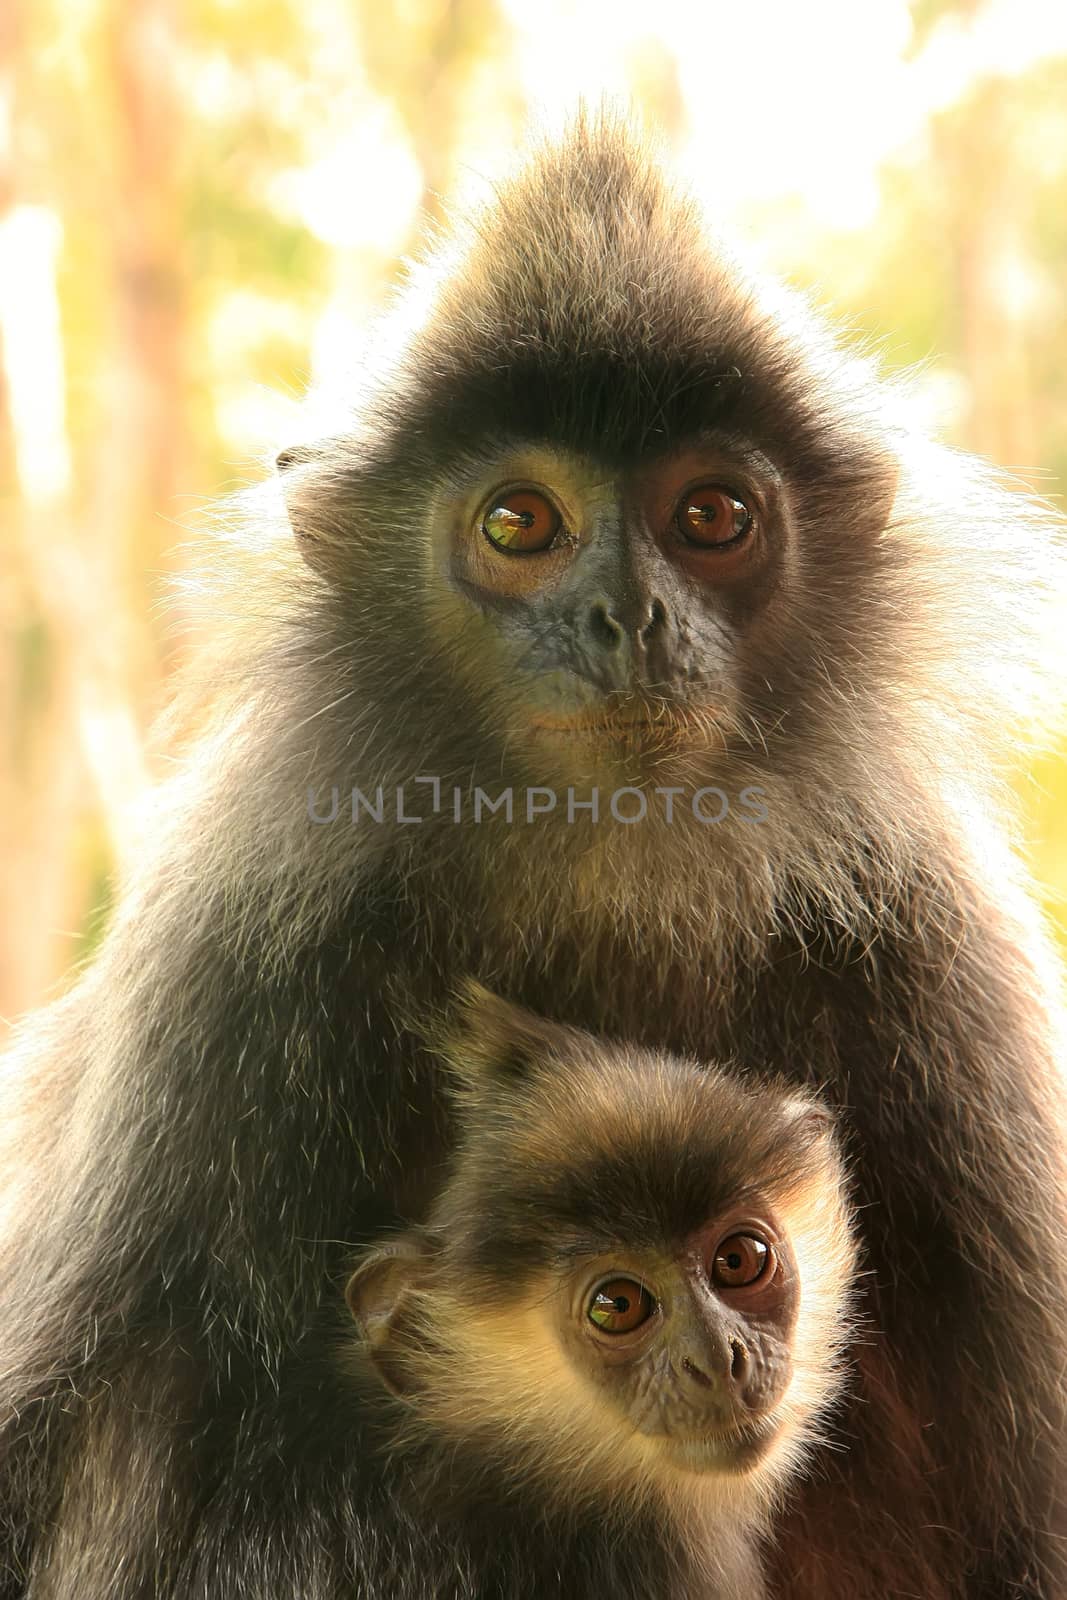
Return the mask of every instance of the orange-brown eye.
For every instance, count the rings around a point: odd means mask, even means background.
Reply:
[[[518,490],[506,494],[493,504],[483,520],[482,529],[487,539],[499,549],[519,553],[531,553],[546,550],[560,531],[561,521],[558,511],[546,497],[534,491]]]
[[[746,506],[727,491],[710,484],[702,484],[686,492],[679,503],[675,518],[675,526],[688,543],[707,548],[722,547],[744,539],[752,525],[752,515]]]
[[[746,1234],[738,1233],[728,1237],[720,1244],[713,1258],[711,1276],[713,1283],[720,1287],[729,1288],[747,1287],[761,1278],[767,1270],[772,1255],[767,1244],[759,1238]]]
[[[613,1334],[629,1333],[644,1324],[654,1312],[656,1303],[649,1291],[636,1281],[623,1278],[608,1280],[597,1288],[588,1307],[588,1317],[602,1332]]]

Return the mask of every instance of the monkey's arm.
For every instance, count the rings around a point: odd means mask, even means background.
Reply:
[[[870,1342],[857,1350],[858,1391],[845,1431],[850,1453],[831,1462],[832,1477],[809,1487],[785,1530],[783,1567],[790,1596],[881,1597],[907,1572],[924,1595],[986,1600],[1014,1595],[1056,1600],[1067,1591],[1063,1543],[1067,1425],[1062,1352],[1067,1316],[1067,1277],[1062,1246],[1065,1207],[1062,1081],[1041,942],[1004,910],[971,873],[919,875],[881,937],[866,952],[833,953],[827,940],[798,1017],[799,985],[773,996],[785,973],[780,969],[765,985],[762,1047],[775,1060],[805,1038],[807,1069],[816,1080],[833,1075],[852,1131],[858,1198],[871,1271],[867,1284]],[[909,1508],[924,1507],[919,1530]]]
[[[241,1453],[270,1455],[288,1426],[278,1375],[333,1288],[332,1268],[349,1244],[393,1220],[391,1143],[417,1094],[405,1065],[381,1043],[398,1039],[379,1012],[385,984],[373,938],[364,957],[352,935],[297,951],[269,971],[208,892],[194,884],[171,900],[165,929],[152,906],[114,930],[98,963],[58,1006],[32,1019],[19,1044],[3,1123],[10,1142],[0,1240],[0,1498],[5,1523],[0,1570],[15,1596],[34,1572],[33,1595],[68,1592],[36,1575],[53,1539],[55,1571],[69,1570],[78,1600],[121,1600],[140,1594],[135,1574],[143,1545],[169,1570],[201,1514],[240,1518]],[[165,1349],[183,1351],[183,1428],[164,1422],[171,1379]],[[153,1450],[177,1477],[158,1474],[158,1506],[150,1505]],[[73,1555],[87,1516],[95,1525],[93,1550]],[[351,925],[374,931],[373,913],[356,905]],[[269,1521],[248,1506],[249,1523],[270,1543]],[[196,1492],[181,1515],[166,1508],[179,1503],[189,1481]],[[234,1500],[212,1499],[212,1490],[228,1477]],[[365,974],[365,988],[352,980],[353,965]]]

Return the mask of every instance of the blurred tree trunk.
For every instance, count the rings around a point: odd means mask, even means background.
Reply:
[[[25,46],[24,16],[15,0],[8,0],[0,15],[0,100],[9,138],[0,152],[0,440],[0,491],[3,495],[6,580],[0,598],[3,632],[0,678],[9,741],[0,778],[0,801],[7,826],[0,850],[0,913],[5,933],[0,971],[0,1015],[8,1019],[42,996],[51,980],[70,961],[71,949],[61,930],[81,922],[81,883],[70,869],[69,830],[84,772],[71,732],[72,701],[64,618],[53,609],[47,552],[54,526],[66,518],[70,468],[64,417],[54,265],[59,223],[46,209],[20,204],[20,127],[16,86]],[[59,363],[45,359],[45,344]],[[34,359],[40,344],[41,370]]]
[[[403,21],[390,6],[364,5],[360,11],[362,40],[368,74],[376,89],[398,107],[423,176],[423,190],[418,215],[438,221],[445,199],[455,188],[457,142],[478,68],[495,52],[499,53],[506,33],[496,0],[427,0],[421,7],[409,9]],[[520,113],[517,83],[509,100],[506,82],[498,92],[501,117]],[[507,78],[507,62],[497,62],[497,73]]]
[[[97,21],[103,48],[99,103],[107,134],[102,161],[87,155],[79,171],[59,170],[47,141],[34,137],[32,172],[19,159],[26,142],[15,80],[23,44],[12,0],[6,1],[0,38],[13,137],[0,176],[6,239],[0,239],[0,323],[7,335],[4,362],[16,468],[12,523],[17,588],[9,600],[15,625],[4,672],[20,749],[7,769],[6,815],[12,823],[3,851],[6,948],[0,979],[0,1010],[9,1016],[36,1002],[71,962],[102,864],[122,866],[129,803],[143,784],[142,731],[157,690],[158,662],[149,619],[164,549],[177,542],[171,521],[185,438],[181,362],[184,322],[178,229],[177,156],[180,121],[173,81],[175,42],[169,0],[108,0]],[[28,201],[66,191],[80,207],[93,206],[106,220],[105,302],[109,313],[98,355],[99,435],[93,442],[86,492],[77,492],[65,419],[66,378],[59,295],[60,225],[51,209]]]
[[[142,721],[155,696],[159,663],[148,616],[158,597],[159,575],[177,538],[173,520],[187,452],[183,362],[185,311],[179,183],[181,112],[174,76],[177,41],[172,0],[108,0],[102,9],[101,28],[105,47],[103,97],[111,134],[99,203],[108,221],[111,323],[100,357],[100,389],[104,402],[90,490],[90,530],[94,560],[110,569],[117,629],[115,666]]]
[[[971,395],[966,444],[971,448],[1026,475],[1036,467],[1039,453],[1030,358],[1027,311],[1029,194],[1022,164],[1014,152],[1014,111],[1010,85],[1000,78],[983,81],[957,109],[933,125],[934,152],[942,176],[944,213],[955,260],[959,346]]]

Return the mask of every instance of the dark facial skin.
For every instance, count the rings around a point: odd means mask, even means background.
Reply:
[[[667,720],[683,725],[687,714],[722,715],[734,711],[746,677],[745,642],[752,648],[751,668],[758,666],[758,620],[770,606],[790,562],[792,537],[787,501],[779,474],[765,453],[736,441],[730,448],[708,439],[625,471],[591,461],[533,449],[501,457],[499,481],[487,485],[484,474],[446,510],[447,569],[460,601],[477,612],[495,632],[494,654],[505,659],[509,694],[525,700],[533,728],[564,741],[619,738],[639,743],[643,726],[661,736]],[[499,544],[492,536],[513,503],[529,523],[533,544]]]
[[[560,1299],[560,1336],[577,1365],[632,1422],[636,1431],[656,1438],[676,1464],[695,1471],[743,1471],[753,1466],[777,1432],[772,1412],[788,1386],[791,1370],[790,1338],[798,1310],[799,1286],[789,1241],[766,1211],[749,1209],[714,1221],[686,1240],[679,1253],[644,1257],[631,1254],[584,1264]],[[606,1304],[613,1299],[619,1310],[613,1318]]]

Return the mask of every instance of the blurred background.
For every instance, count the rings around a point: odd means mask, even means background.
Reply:
[[[44,1000],[99,936],[123,852],[124,816],[149,775],[144,734],[188,643],[175,583],[190,558],[184,529],[202,503],[256,476],[287,435],[296,399],[311,381],[332,385],[352,360],[368,317],[418,238],[419,215],[441,216],[442,199],[493,177],[533,114],[551,123],[581,95],[616,94],[664,134],[688,177],[765,265],[805,285],[858,329],[881,340],[889,367],[923,363],[922,396],[932,424],[951,440],[987,454],[1054,498],[1067,480],[1067,6],[1048,0],[654,0],[17,0],[0,0],[0,1018]],[[1034,867],[1067,949],[1067,758],[1049,749],[1022,780],[1027,838]]]

